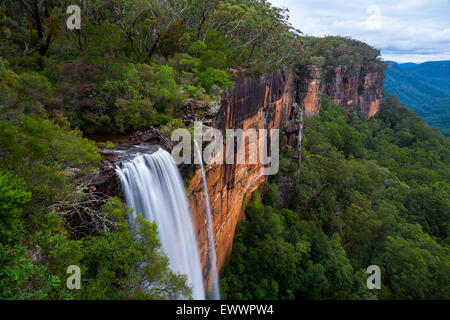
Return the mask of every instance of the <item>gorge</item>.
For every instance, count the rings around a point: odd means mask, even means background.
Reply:
[[[450,231],[450,146],[448,138],[401,103],[402,97],[419,98],[425,115],[446,108],[446,99],[439,94],[433,102],[416,90],[406,92],[401,84],[385,82],[401,99],[384,90],[385,66],[380,49],[346,35],[315,37],[321,26],[303,30],[304,20],[294,19],[288,8],[278,7],[265,0],[130,0],[84,1],[80,31],[67,26],[66,1],[7,0],[0,3],[0,215],[0,298],[15,300],[185,300],[194,299],[255,300],[416,300],[449,298],[448,238]],[[382,274],[380,290],[367,289],[367,266],[378,265]],[[446,62],[419,66],[414,75],[427,66],[433,83],[448,71]],[[78,266],[81,274],[80,290],[66,286],[68,266]],[[431,123],[445,125],[447,118],[438,113]],[[320,18],[324,11],[317,12],[302,12],[312,19]],[[344,15],[334,14],[326,23],[342,20]],[[223,138],[225,148],[210,146]],[[209,162],[225,155],[227,162]],[[195,151],[192,134],[199,145]]]
[[[331,83],[321,80],[322,68],[314,66],[307,66],[300,75],[287,70],[280,70],[257,79],[249,78],[236,80],[234,89],[223,96],[220,109],[212,125],[223,131],[228,128],[257,129],[268,129],[277,128],[283,130],[287,138],[286,144],[293,144],[298,137],[300,128],[296,120],[299,106],[306,115],[313,115],[320,112],[322,94],[327,93],[337,103],[351,109],[357,104],[369,118],[379,112],[383,99],[383,86],[376,86],[375,81],[384,77],[383,73],[362,73],[352,76],[345,75],[341,72],[334,72]],[[263,165],[210,165],[205,167],[208,188],[210,194],[213,225],[216,240],[217,260],[218,269],[221,269],[231,252],[236,226],[239,220],[243,219],[243,209],[246,200],[267,177],[263,173]],[[194,216],[195,228],[199,243],[204,276],[211,282],[207,250],[207,228],[202,218],[205,206],[202,187],[201,171],[197,170],[190,183],[188,194],[191,211]]]
[[[352,77],[344,73],[345,67],[332,68],[332,81],[323,80],[324,69],[316,66],[306,66],[299,74],[286,69],[267,74],[259,78],[241,78],[236,81],[234,89],[227,92],[222,98],[219,110],[211,125],[223,132],[227,129],[281,129],[286,137],[281,146],[292,145],[301,139],[302,127],[298,119],[299,115],[314,115],[320,112],[322,94],[327,93],[336,103],[344,106],[351,110],[359,105],[368,118],[379,112],[383,99],[383,87],[376,87],[376,80],[384,78],[382,73],[358,73]],[[198,251],[205,288],[215,288],[217,282],[216,272],[212,266],[217,265],[217,271],[221,270],[231,252],[237,222],[244,218],[243,209],[248,198],[267,178],[264,174],[262,164],[213,164],[204,166],[204,174],[201,167],[194,171],[194,175],[190,178],[187,195],[193,223],[193,236],[198,242]],[[118,171],[122,181],[122,190],[128,203],[132,208],[137,203],[124,181],[123,173]],[[208,215],[210,210],[212,219],[211,223],[215,241],[216,262],[211,254]],[[172,234],[165,227],[161,226],[161,234]],[[138,212],[145,209],[138,203]],[[247,143],[245,147],[247,153],[250,147]],[[209,195],[205,195],[205,190],[209,190]],[[217,288],[214,296],[218,297]],[[110,180],[106,185],[112,185]],[[195,279],[198,281],[198,271]],[[165,188],[164,183],[159,186]]]

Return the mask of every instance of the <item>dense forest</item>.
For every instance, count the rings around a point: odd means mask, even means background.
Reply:
[[[428,125],[440,128],[443,133],[448,136],[450,135],[450,61],[437,61],[418,64],[409,63],[399,64],[391,62],[387,62],[388,66],[386,70],[386,91],[399,97],[400,101],[419,114]]]
[[[229,263],[223,270],[222,286],[227,299],[449,299],[449,254],[448,247],[450,203],[449,198],[450,165],[449,160],[449,140],[436,129],[428,127],[414,113],[403,107],[395,96],[388,96],[381,113],[367,122],[357,111],[347,117],[345,108],[334,105],[326,96],[319,116],[307,118],[305,122],[305,138],[300,159],[295,154],[295,147],[287,147],[280,162],[280,173],[267,183],[263,184],[261,194],[256,192],[245,210],[246,220],[239,225]],[[365,287],[366,269],[370,265],[379,265],[383,273],[381,290],[370,291]]]
[[[68,30],[66,10],[74,1],[1,0],[0,5],[0,206],[0,299],[169,299],[190,297],[192,291],[187,287],[185,277],[169,271],[167,258],[160,249],[156,226],[141,219],[131,226],[125,220],[130,210],[117,199],[86,192],[88,182],[100,164],[99,145],[87,139],[87,135],[126,133],[152,125],[161,126],[172,122],[176,123],[187,98],[200,99],[214,108],[222,93],[232,85],[233,76],[261,74],[293,63],[302,53],[302,43],[298,32],[287,23],[287,12],[263,1],[243,0],[226,2],[210,0],[162,1],[88,0],[83,2],[81,30]],[[79,265],[83,276],[82,290],[69,291],[65,285],[67,265]]]
[[[89,182],[100,166],[99,144],[91,140],[96,134],[122,134],[149,127],[178,125],[187,99],[200,100],[214,111],[222,94],[233,86],[233,79],[244,76],[255,77],[280,68],[318,64],[354,63],[377,58],[377,51],[360,42],[338,37],[320,39],[305,37],[288,23],[288,12],[261,0],[132,0],[84,0],[81,30],[68,30],[66,8],[78,1],[50,0],[0,0],[0,299],[175,299],[192,297],[185,277],[170,270],[168,259],[162,251],[155,224],[139,218],[134,224],[126,221],[131,210],[118,199],[87,191]],[[230,262],[223,271],[223,289],[227,298],[334,299],[448,298],[449,140],[423,123],[393,97],[388,98],[380,115],[366,122],[357,112],[349,116],[325,98],[320,116],[305,119],[305,135],[301,158],[293,156],[293,146],[284,151],[280,172],[246,208],[247,219],[237,233]],[[378,264],[384,268],[383,290],[375,293],[363,289],[365,274],[363,268],[370,264]],[[67,265],[79,265],[83,275],[82,290],[66,289]]]

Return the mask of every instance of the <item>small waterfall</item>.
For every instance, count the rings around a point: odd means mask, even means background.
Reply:
[[[163,251],[168,255],[171,269],[179,273],[187,275],[189,284],[192,288],[194,299],[201,300],[205,299],[205,294],[199,254],[184,187],[182,180],[175,162],[169,153],[161,149],[152,154],[140,155],[130,161],[124,162],[121,168],[116,168],[128,206],[135,209],[131,218],[135,219],[138,214],[142,214],[145,219],[157,222],[158,229]]]
[[[304,125],[303,112],[302,108],[299,108],[299,125],[298,142],[298,150],[300,154],[299,155],[300,161],[301,159],[302,141],[303,137],[303,129]]]
[[[200,161],[201,170],[202,174],[203,187],[204,191],[206,208],[207,216],[208,238],[209,258],[211,266],[210,269],[213,275],[213,280],[214,282],[212,290],[212,300],[220,300],[219,286],[217,268],[217,262],[215,246],[215,236],[213,230],[212,216],[211,213],[209,195],[208,190],[202,156],[201,151],[198,145],[196,140],[194,140],[195,148],[198,157]]]
[[[298,159],[301,164],[302,161],[302,155],[301,157],[302,145],[303,135],[304,123],[303,110],[300,106],[298,109],[298,115],[297,115],[299,123],[298,141],[297,149],[298,155]],[[297,172],[297,174],[300,174],[301,169],[301,165],[299,165]]]

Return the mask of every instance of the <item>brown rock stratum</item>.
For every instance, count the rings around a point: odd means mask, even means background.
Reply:
[[[223,132],[227,129],[282,129],[291,136],[288,140],[293,141],[297,105],[300,106],[305,114],[318,114],[321,106],[321,96],[324,91],[339,105],[347,106],[350,110],[357,104],[370,118],[379,112],[383,99],[383,87],[379,85],[381,74],[375,73],[347,75],[345,66],[328,69],[333,79],[326,84],[321,78],[322,68],[309,66],[296,76],[287,70],[277,71],[257,79],[247,78],[236,81],[233,89],[222,97],[221,107],[212,125]],[[236,226],[239,221],[244,218],[243,204],[267,177],[263,172],[263,165],[259,164],[236,165],[222,164],[214,164],[205,166],[205,174],[208,187],[213,224],[216,241],[217,265],[220,270],[231,253]],[[209,260],[207,238],[207,218],[201,171],[197,170],[190,182],[188,193],[189,200],[199,246],[205,283],[211,286],[212,278]],[[245,147],[247,153],[250,147],[246,140]]]

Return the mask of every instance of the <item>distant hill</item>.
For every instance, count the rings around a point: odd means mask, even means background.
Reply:
[[[450,136],[450,61],[439,61],[435,62],[427,62],[420,64],[408,63],[398,64],[394,62],[386,62],[387,66],[385,84],[387,92],[398,96],[402,103],[419,114],[429,125],[439,127],[446,135]]]

